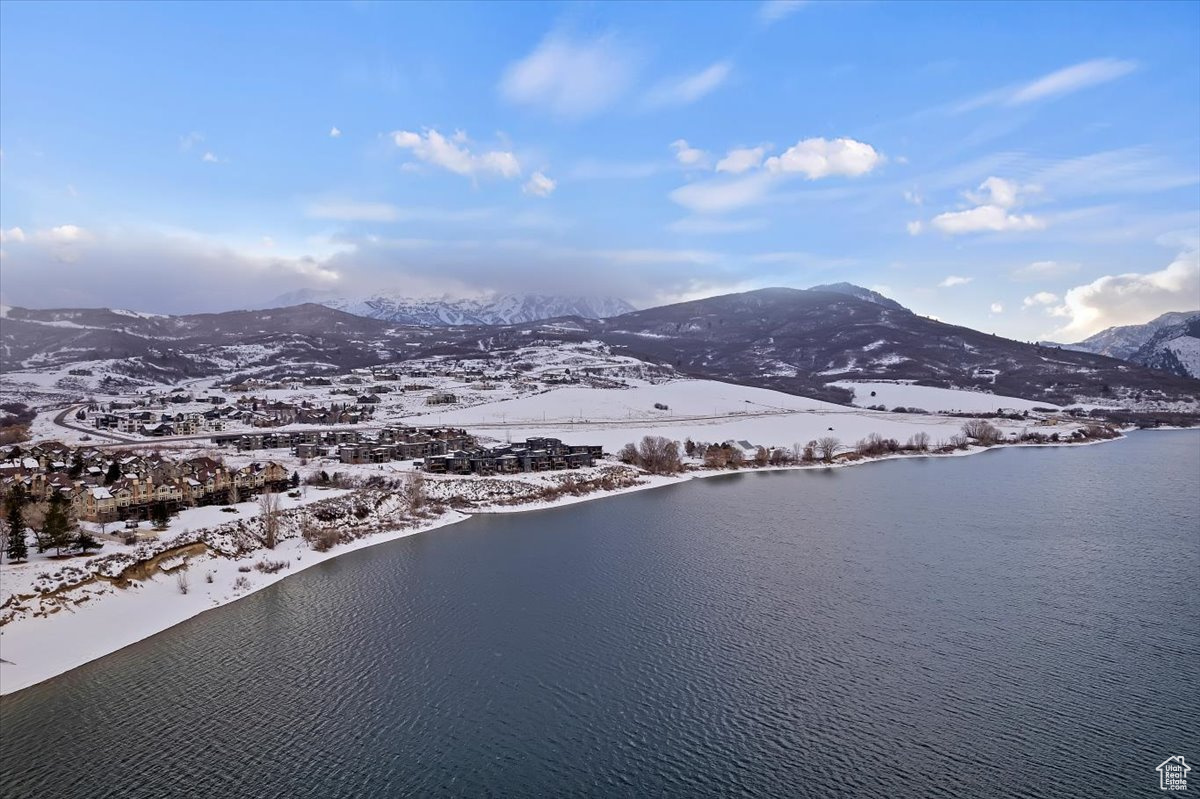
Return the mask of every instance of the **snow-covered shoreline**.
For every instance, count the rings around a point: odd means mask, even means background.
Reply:
[[[754,467],[737,470],[697,470],[669,476],[643,475],[637,484],[578,495],[564,494],[552,499],[509,505],[486,505],[464,510],[447,510],[438,517],[405,528],[372,533],[322,552],[312,549],[303,538],[285,538],[275,549],[258,552],[263,562],[286,562],[286,567],[272,573],[255,571],[249,585],[246,577],[251,561],[204,554],[188,563],[188,592],[182,594],[175,573],[158,573],[128,589],[103,588],[71,609],[40,618],[25,618],[0,626],[0,695],[11,694],[113,653],[208,611],[248,596],[291,575],[344,554],[456,524],[475,515],[529,512],[554,508],[701,479],[750,473],[842,468],[901,459],[963,456],[1010,447],[1071,447],[1105,442],[1104,440],[1073,443],[1017,443],[994,447],[973,447],[948,453],[908,453],[844,462]]]

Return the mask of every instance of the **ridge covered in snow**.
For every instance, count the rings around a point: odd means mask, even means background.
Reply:
[[[307,290],[281,296],[274,301],[276,305],[292,305],[303,302],[313,302],[359,316],[404,324],[433,326],[486,325],[521,324],[559,317],[574,316],[591,319],[605,319],[635,310],[633,306],[620,298],[526,294],[495,294],[472,298],[456,298],[448,296],[437,298],[416,298],[397,293],[385,293],[367,297],[353,298],[335,296],[330,293]]]

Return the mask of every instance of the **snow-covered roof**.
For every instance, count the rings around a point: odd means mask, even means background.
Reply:
[[[112,495],[108,489],[104,487],[94,487],[90,489],[91,496],[97,500],[111,499]]]

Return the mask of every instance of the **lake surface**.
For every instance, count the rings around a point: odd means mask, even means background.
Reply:
[[[845,469],[722,477],[549,511],[484,518],[346,555],[94,663],[0,701],[0,792],[6,797],[68,797],[719,796],[938,796],[1119,797],[1160,795],[1155,766],[1172,754],[1200,761],[1200,432],[1158,432],[1095,447],[1001,450],[967,458],[908,460]]]

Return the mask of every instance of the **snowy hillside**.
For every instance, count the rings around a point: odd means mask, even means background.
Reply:
[[[360,298],[348,298],[310,292],[294,293],[277,298],[276,305],[290,305],[299,302],[313,302],[360,316],[403,324],[435,326],[519,324],[566,316],[576,316],[592,319],[608,318],[635,310],[630,304],[621,299],[608,297],[575,297],[528,294],[496,294],[478,298],[415,298],[393,293]]]

